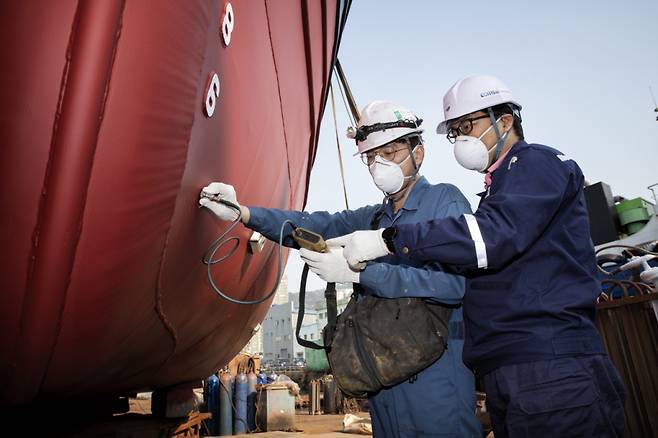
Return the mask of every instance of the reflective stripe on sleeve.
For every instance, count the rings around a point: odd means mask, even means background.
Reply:
[[[478,224],[476,218],[472,215],[464,215],[472,240],[474,241],[478,268],[486,269],[488,265],[486,250],[485,244]]]

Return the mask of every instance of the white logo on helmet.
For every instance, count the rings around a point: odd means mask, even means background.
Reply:
[[[480,93],[480,97],[485,98],[483,97],[488,97],[493,95],[500,94],[500,90],[491,90],[487,91]]]

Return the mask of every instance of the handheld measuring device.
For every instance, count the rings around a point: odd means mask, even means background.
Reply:
[[[327,252],[327,246],[322,236],[312,231],[299,227],[298,227],[293,230],[292,236],[295,241],[300,247],[313,251],[322,253]]]

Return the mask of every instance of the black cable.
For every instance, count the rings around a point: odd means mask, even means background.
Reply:
[[[296,227],[292,221],[286,220],[282,223],[280,231],[277,271],[277,279],[271,291],[265,296],[256,300],[241,300],[228,296],[219,289],[213,279],[211,268],[212,265],[222,262],[234,254],[238,247],[240,242],[240,237],[232,236],[224,240],[225,236],[233,230],[242,219],[242,214],[239,206],[223,199],[215,197],[209,197],[212,201],[221,203],[233,209],[237,212],[238,216],[231,224],[228,229],[221,234],[218,238],[213,241],[203,255],[202,262],[207,265],[207,273],[209,282],[211,287],[215,293],[225,300],[235,304],[252,305],[258,304],[265,301],[275,294],[281,280],[282,268],[282,259],[283,237],[286,224],[290,224],[294,228]],[[220,248],[229,241],[235,241],[236,243],[232,249],[225,255],[218,259],[214,259],[215,255]]]

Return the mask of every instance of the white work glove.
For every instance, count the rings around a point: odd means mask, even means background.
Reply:
[[[200,195],[199,204],[209,209],[219,218],[226,221],[235,221],[239,216],[238,210],[218,202],[216,202],[204,197]],[[236,193],[234,187],[230,185],[218,182],[213,182],[202,189],[201,193],[212,195],[218,195],[219,198],[230,202],[234,204],[239,208],[240,206],[237,200]]]
[[[316,252],[302,248],[300,251],[300,255],[303,261],[309,265],[310,270],[319,276],[320,278],[329,283],[359,283],[360,273],[353,270],[349,267],[346,260],[343,256],[341,248],[329,248],[329,251],[325,253]]]
[[[366,261],[373,260],[386,255],[390,253],[382,237],[383,228],[378,230],[367,230],[357,231],[350,234],[325,241],[329,247],[344,247],[343,255],[351,269],[364,269]]]

